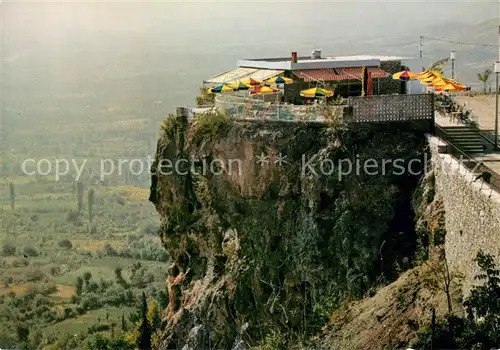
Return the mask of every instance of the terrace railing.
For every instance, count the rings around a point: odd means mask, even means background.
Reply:
[[[481,161],[473,157],[468,155],[462,151],[453,143],[451,139],[448,135],[445,130],[438,125],[435,125],[435,135],[447,143],[446,148],[446,153],[451,155],[470,171],[478,175],[485,173],[492,174],[490,179],[487,183],[481,178],[477,179],[484,182],[492,189],[499,193],[500,193],[500,174],[496,171],[486,165]]]
[[[276,103],[277,95],[266,95],[264,100],[257,97],[250,98],[245,96],[229,94],[221,94],[216,96],[215,105],[221,112],[226,113],[232,118],[247,119],[263,119],[324,121],[334,116],[343,117],[346,122],[386,122],[397,121],[434,120],[434,94],[406,95],[381,95],[362,97],[349,97],[346,104],[334,105],[317,104],[309,105],[293,105]]]
[[[222,112],[226,112],[231,118],[246,119],[268,119],[298,121],[323,121],[328,118],[325,112],[325,105],[302,105],[302,106],[286,104],[276,104],[277,96],[273,96],[265,95],[265,100],[257,98],[247,98],[235,95],[218,95],[215,100],[215,106]],[[328,106],[330,115],[337,115],[341,116],[343,111],[343,106]]]

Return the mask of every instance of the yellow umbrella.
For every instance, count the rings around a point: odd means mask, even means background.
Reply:
[[[455,80],[445,77],[439,77],[432,80],[425,80],[425,83],[432,86],[441,86],[449,84],[461,85],[459,84]]]
[[[409,71],[402,71],[392,75],[392,78],[395,80],[413,80],[418,78],[419,77],[419,73],[417,73]]]
[[[334,92],[333,90],[330,90],[322,88],[317,87],[315,88],[308,89],[306,90],[302,90],[300,93],[301,96],[309,98],[320,97],[328,97],[333,96]]]
[[[421,81],[428,85],[435,86],[442,86],[447,84],[450,83],[449,81],[443,78],[439,77],[440,78],[429,79],[431,78]]]
[[[439,91],[461,91],[466,90],[466,87],[464,85],[449,83],[448,84],[437,86],[436,85],[436,90]]]
[[[277,76],[267,80],[266,83],[271,84],[288,84],[293,83],[293,79],[281,76]]]
[[[440,72],[436,71],[431,71],[427,70],[429,71],[425,71],[418,75],[417,79],[422,80],[433,79],[438,77],[442,77],[442,75]]]
[[[225,84],[222,84],[215,87],[210,90],[211,92],[215,93],[230,92],[235,90],[230,86]]]
[[[444,85],[436,87],[436,91],[450,91],[457,90],[455,86],[452,84],[448,84]]]
[[[249,85],[242,83],[244,82],[239,81],[238,82],[231,84],[230,87],[235,90],[247,90],[251,87]]]

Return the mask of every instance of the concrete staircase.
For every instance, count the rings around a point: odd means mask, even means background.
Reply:
[[[475,127],[463,126],[448,126],[443,128],[451,142],[464,153],[470,155],[481,155],[485,153],[485,141],[482,137],[479,129]]]

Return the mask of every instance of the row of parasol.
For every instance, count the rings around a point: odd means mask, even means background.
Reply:
[[[234,84],[221,84],[208,90],[213,93],[221,93],[248,90],[250,94],[269,94],[276,93],[280,90],[271,86],[271,85],[280,84],[289,84],[293,83],[293,79],[282,76],[276,76],[265,81],[261,81],[251,78],[233,83]],[[301,96],[308,98],[329,97],[333,96],[334,92],[333,90],[318,87],[300,91]]]
[[[421,73],[417,73],[409,71],[404,71],[393,74],[392,78],[396,80],[401,80],[405,81],[412,80],[419,80],[423,84],[428,86],[434,88],[435,91],[461,91],[470,90],[470,88],[463,85],[452,79],[445,77],[441,72],[431,70],[427,70]]]

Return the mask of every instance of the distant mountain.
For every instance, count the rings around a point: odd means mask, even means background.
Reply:
[[[457,22],[453,24],[441,25],[437,25],[433,28],[426,29],[421,35],[428,37],[457,42],[457,43],[442,42],[429,39],[424,39],[423,44],[423,59],[424,65],[428,65],[432,61],[445,57],[449,57],[451,49],[456,51],[456,61],[455,72],[458,79],[474,88],[482,87],[482,85],[477,79],[477,74],[488,68],[492,68],[494,62],[498,57],[498,19],[492,19],[476,24],[466,24]],[[446,74],[451,74],[451,64],[447,64]],[[495,47],[479,46],[479,44],[493,45]],[[461,43],[475,44],[476,45],[459,44]],[[491,82],[493,85],[493,78]]]

